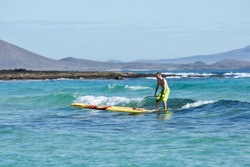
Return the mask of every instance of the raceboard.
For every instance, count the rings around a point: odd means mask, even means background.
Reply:
[[[105,110],[115,112],[119,112],[136,113],[142,113],[153,112],[156,110],[152,110],[144,108],[138,108],[130,107],[114,106],[101,106],[88,104],[82,103],[72,103],[71,106],[79,108],[84,108],[98,110]]]

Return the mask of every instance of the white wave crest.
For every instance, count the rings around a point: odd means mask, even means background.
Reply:
[[[176,72],[178,73],[172,72],[166,72],[162,74],[166,75],[166,79],[167,78],[171,79],[170,78],[176,79],[183,78],[197,78],[206,77],[204,78],[209,77],[215,76],[218,74],[212,73],[201,73],[185,72]],[[152,79],[156,80],[156,77],[148,77],[145,79]]]
[[[249,78],[250,77],[250,73],[242,73],[232,72],[228,72],[230,73],[226,73],[223,75],[227,77],[240,78]]]
[[[146,77],[146,79],[152,80],[156,80],[156,77]]]
[[[193,72],[188,73],[182,72],[184,73],[162,73],[168,76],[166,77],[169,78],[189,78],[204,77],[210,77],[216,75],[212,73],[191,73]]]
[[[111,89],[115,88],[117,86],[115,85],[108,84],[108,88]]]
[[[197,107],[207,104],[209,104],[215,102],[211,100],[209,101],[199,101],[192,103],[188,103],[181,108],[181,109],[185,109]]]
[[[108,87],[109,89],[113,89],[117,87],[121,87],[128,90],[140,90],[153,89],[151,87],[143,86],[128,86],[130,85],[121,86],[113,85],[109,84]]]
[[[134,90],[141,90],[152,89],[152,88],[144,86],[130,86],[126,85],[125,88],[125,89]]]
[[[74,102],[84,103],[88,104],[97,105],[108,105],[112,106],[117,105],[124,105],[128,104],[132,102],[137,102],[141,101],[141,98],[130,98],[115,96],[111,97],[101,96],[94,96],[88,95],[86,96],[81,96],[77,98]]]

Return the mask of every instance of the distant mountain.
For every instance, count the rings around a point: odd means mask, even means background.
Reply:
[[[26,50],[14,45],[1,40],[0,41],[0,69],[11,69],[20,68],[36,70],[56,70],[54,69],[63,70],[64,66],[59,62],[55,60],[44,57]]]
[[[234,70],[240,69],[245,70],[250,69],[250,62],[248,61],[232,60],[222,60],[224,61],[220,61],[216,63],[215,63],[212,65],[210,66],[214,69],[233,69],[231,70],[236,69]]]
[[[203,62],[207,64],[211,64],[215,63],[219,61],[228,60],[235,60],[246,61],[250,61],[250,45],[243,48],[230,51],[216,54],[206,55],[201,55],[186,57],[173,59],[169,59],[151,60],[138,60],[138,62],[146,62],[157,63],[172,64],[170,63],[177,64],[182,64],[193,63],[197,61],[199,61]]]
[[[59,60],[50,59],[24,49],[17,46],[4,41],[0,40],[0,70],[7,69],[21,69],[43,71],[112,71],[139,70],[143,71],[148,70],[167,70],[171,71],[178,70],[243,70],[247,69],[250,70],[250,46],[244,48],[222,53],[218,54],[209,55],[203,56],[194,56],[176,59],[170,59],[130,62],[121,62],[117,61],[105,62],[88,60],[84,59],[80,59],[69,57]]]
[[[106,70],[109,66],[110,63],[103,62],[97,61],[88,60],[84,59],[79,59],[71,57],[69,57],[59,60],[66,68],[67,69],[78,71],[78,70],[85,71],[89,71],[102,70]]]
[[[218,70],[216,71],[227,70],[249,70],[250,68],[250,63],[249,61],[231,60],[223,60],[218,62],[217,62],[213,64],[207,64],[202,62],[198,62],[185,64],[171,64],[168,66],[172,66],[174,69],[172,70],[187,70],[191,71],[198,70],[208,70],[213,71]]]
[[[122,63],[124,61],[113,59],[109,60],[106,62],[113,63]]]
[[[52,70],[61,71],[79,71],[100,70],[105,70],[108,68],[105,62],[98,62],[89,60],[77,59],[70,57],[59,60],[50,59],[45,57],[29,51],[12,44],[9,43],[2,40],[0,40],[0,70],[7,69],[5,70],[12,69],[25,69],[29,70],[48,71],[54,71]]]

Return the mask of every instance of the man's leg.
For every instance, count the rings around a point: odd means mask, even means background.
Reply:
[[[167,102],[163,100],[164,111],[165,110],[167,110]]]
[[[155,110],[158,110],[158,107],[159,101],[156,101]]]

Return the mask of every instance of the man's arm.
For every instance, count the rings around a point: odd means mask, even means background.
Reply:
[[[158,81],[155,89],[155,95],[154,93],[155,97],[158,90],[159,84]]]

